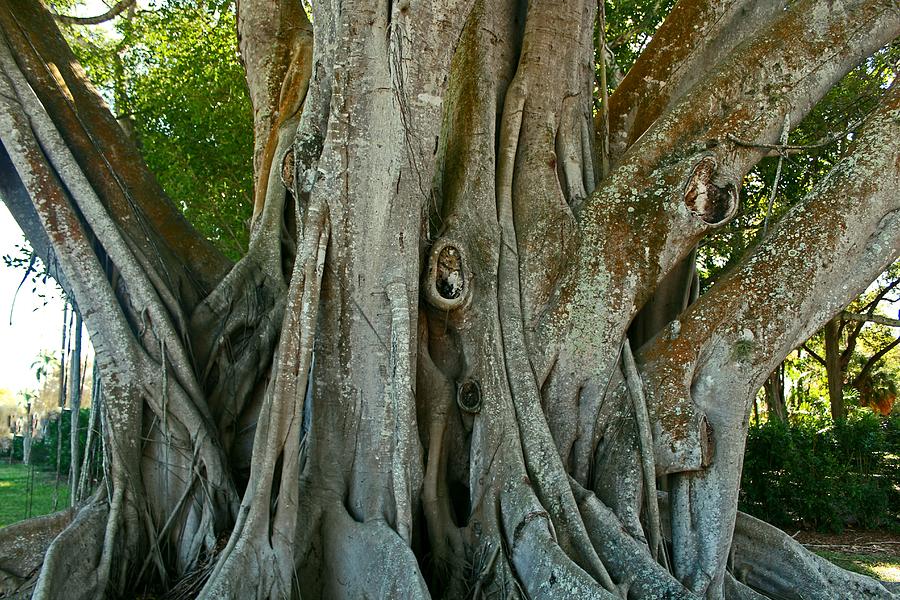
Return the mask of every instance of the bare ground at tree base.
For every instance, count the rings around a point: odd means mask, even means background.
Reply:
[[[792,536],[813,551],[843,568],[886,581],[900,582],[900,533],[881,530],[847,530],[839,534],[834,534],[803,531],[798,532]]]

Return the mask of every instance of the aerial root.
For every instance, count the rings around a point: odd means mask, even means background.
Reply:
[[[646,500],[648,532],[650,553],[654,560],[658,558],[661,547],[660,518],[656,491],[655,464],[651,426],[646,401],[643,390],[643,382],[638,372],[629,341],[627,336],[623,344],[622,357],[627,385],[632,398],[637,429],[643,477],[644,491],[644,496]]]
[[[306,386],[312,354],[312,343],[329,230],[326,210],[321,202],[310,206],[308,228],[304,236],[301,252],[297,257],[291,283],[282,336],[276,355],[273,381],[269,385],[258,419],[254,442],[254,457],[250,477],[231,537],[200,596],[204,598],[266,598],[290,595],[296,576],[296,545],[299,493],[300,430]],[[304,514],[304,528],[311,528],[315,516]],[[279,480],[274,479],[280,463]],[[296,371],[290,365],[296,359]]]
[[[618,597],[606,589],[571,559],[559,545],[549,514],[544,511],[525,511],[507,501],[503,503],[505,538],[511,564],[528,598],[592,598],[608,600]]]
[[[844,570],[825,559],[814,554],[792,538],[780,530],[744,513],[738,513],[733,542],[734,557],[732,571],[737,581],[752,588],[765,596],[782,599],[825,600],[840,598],[847,600],[866,599],[894,600],[899,597],[878,581],[869,577]],[[737,596],[749,598],[754,596]]]
[[[108,581],[100,573],[101,554],[110,511],[107,502],[96,500],[79,510],[71,522],[52,542],[47,549],[32,597],[34,599],[45,599],[68,598],[75,600],[90,599],[103,596]]]
[[[572,479],[573,491],[586,527],[592,542],[605,566],[624,597],[647,599],[692,599],[697,597],[685,588],[664,568],[651,556],[649,548],[644,544],[636,540],[627,532],[611,509],[606,506],[591,492],[583,488]]]
[[[380,518],[363,522],[355,521],[342,506],[323,514],[322,542],[324,546],[322,597],[335,598],[380,598],[429,599],[430,595],[413,552],[396,531]]]
[[[75,515],[75,509],[68,509],[56,513],[26,520],[0,529],[0,597],[7,598],[30,597],[42,564],[47,549],[57,536],[68,527]]]

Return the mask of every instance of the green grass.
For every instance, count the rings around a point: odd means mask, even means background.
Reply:
[[[30,466],[16,463],[10,464],[4,460],[0,464],[0,528],[33,516],[38,516],[54,512],[55,480],[55,473],[43,471],[36,468],[33,471],[33,489],[31,495],[30,515],[28,511]],[[68,507],[68,488],[67,481],[64,476],[59,484],[57,510]]]
[[[863,574],[883,581],[900,581],[900,556],[883,554],[875,555],[868,555],[847,553],[832,551],[817,551],[816,553],[843,568],[847,570]]]

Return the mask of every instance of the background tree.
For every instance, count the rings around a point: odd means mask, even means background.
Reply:
[[[3,449],[6,449],[11,442],[11,435],[15,428],[19,413],[19,407],[15,395],[11,390],[4,388],[0,388],[0,439],[2,439]]]
[[[634,61],[594,120],[595,46],[607,55],[606,31],[595,37],[595,2],[315,2],[308,17],[301,3],[241,2],[237,14],[239,45],[253,111],[253,211],[247,253],[234,265],[184,219],[159,186],[131,138],[88,84],[49,12],[31,0],[0,5],[0,192],[40,256],[79,303],[102,373],[107,482],[80,508],[0,531],[0,545],[19,560],[2,563],[8,592],[42,598],[76,590],[87,597],[144,586],[209,597],[507,595],[541,597],[893,597],[890,589],[812,556],[785,534],[736,510],[749,411],[758,389],[782,359],[868,286],[900,253],[899,89],[877,85],[878,104],[827,171],[736,265],[700,296],[691,258],[700,241],[736,216],[742,179],[771,150],[790,151],[789,132],[851,69],[873,58],[900,33],[900,13],[883,0],[678,2],[658,29],[636,22],[638,43],[619,50]]]

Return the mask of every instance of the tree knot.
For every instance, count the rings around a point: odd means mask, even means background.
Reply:
[[[695,165],[685,187],[684,200],[686,206],[692,214],[697,216],[706,223],[714,226],[722,224],[733,216],[737,207],[737,192],[734,184],[719,175],[717,159],[711,155],[706,155]]]
[[[429,265],[423,285],[424,292],[429,303],[436,308],[443,310],[450,310],[462,307],[467,301],[470,295],[469,290],[469,282],[470,276],[466,271],[466,260],[465,255],[460,245],[446,239],[441,239],[436,242],[430,254]]]
[[[481,411],[482,405],[482,396],[479,383],[475,380],[470,379],[459,384],[457,391],[457,404],[462,411],[472,414],[477,414]]]

